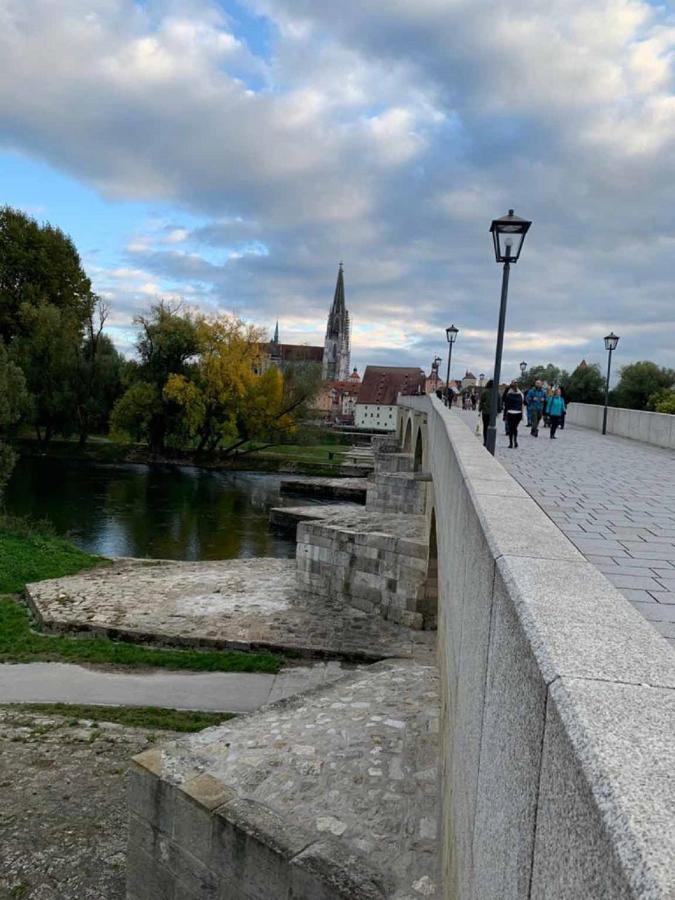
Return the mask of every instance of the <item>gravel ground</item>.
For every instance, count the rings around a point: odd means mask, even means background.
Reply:
[[[156,740],[166,740],[176,736],[171,732],[150,732],[118,725],[31,714],[22,710],[0,708],[0,900],[122,900],[125,893],[125,866],[128,812],[125,791],[125,774],[130,757],[151,745]]]

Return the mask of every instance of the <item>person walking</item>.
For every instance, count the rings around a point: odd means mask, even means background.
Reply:
[[[560,425],[566,410],[566,405],[561,393],[561,390],[558,386],[555,390],[553,395],[548,400],[547,407],[547,411],[550,421],[550,437],[554,440],[556,431]]]
[[[479,403],[479,411],[482,419],[483,431],[483,446],[487,446],[487,433],[490,422],[491,398],[493,382],[491,378],[481,392]],[[498,396],[498,405],[497,416],[501,410],[502,405]]]
[[[518,448],[518,427],[522,419],[524,406],[524,397],[518,386],[517,382],[513,380],[504,396],[505,415],[507,424],[509,440],[509,449]]]
[[[528,390],[525,400],[530,415],[531,429],[532,436],[538,437],[538,425],[544,409],[546,401],[546,393],[542,386],[542,381],[537,379],[533,387]]]
[[[563,388],[560,388],[560,394],[564,402],[564,408],[563,412],[561,416],[560,424],[559,426],[560,430],[564,430],[565,425],[566,411],[566,404],[567,406],[565,392]]]

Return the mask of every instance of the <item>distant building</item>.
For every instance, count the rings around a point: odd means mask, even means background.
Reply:
[[[269,342],[261,345],[261,353],[258,365],[261,372],[266,371],[272,365],[282,370],[288,366],[303,363],[314,363],[321,366],[324,381],[347,381],[350,377],[350,318],[345,306],[344,281],[342,262],[340,264],[333,302],[328,318],[324,346],[300,345],[282,343],[279,338],[279,321],[276,322],[273,339]]]
[[[433,361],[431,367],[431,371],[425,382],[425,394],[433,394],[445,387],[445,383],[441,378],[439,374],[439,367],[442,360],[437,356]]]
[[[464,376],[461,380],[461,389],[463,390],[474,387],[477,383],[477,379],[475,375],[467,369]]]
[[[313,405],[315,410],[319,410],[327,421],[338,424],[353,424],[355,408],[361,388],[361,378],[355,367],[346,381],[329,381],[324,383]]]
[[[409,395],[424,394],[426,378],[424,371],[418,368],[368,366],[365,371],[358,400],[355,407],[355,427],[363,430],[386,431],[394,431],[397,426],[397,398],[398,394]]]
[[[327,381],[345,381],[349,378],[350,370],[350,317],[345,305],[343,266],[340,262],[333,302],[328,318],[323,355],[323,378]]]

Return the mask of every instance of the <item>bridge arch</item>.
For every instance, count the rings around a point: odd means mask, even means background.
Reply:
[[[403,443],[403,452],[408,453],[412,452],[412,417],[408,416],[407,419],[407,423],[405,426],[405,435]]]
[[[415,472],[421,471],[423,466],[424,458],[424,442],[422,434],[422,427],[419,426],[416,433],[413,468]]]

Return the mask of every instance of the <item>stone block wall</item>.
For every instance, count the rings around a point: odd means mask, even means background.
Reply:
[[[378,472],[374,480],[369,483],[366,498],[366,505],[369,510],[384,512],[402,512],[417,515],[424,515],[426,510],[426,498],[430,476],[416,473],[408,473]]]
[[[423,538],[399,537],[383,522],[381,531],[361,530],[359,526],[317,520],[298,524],[296,557],[298,584],[309,591],[341,601],[364,611],[416,629],[433,627],[426,591],[428,545]],[[410,516],[408,527],[412,533],[424,531],[424,519]]]
[[[414,466],[414,457],[412,453],[390,452],[379,452],[374,455],[375,469],[375,473],[394,473],[413,472]]]
[[[443,896],[448,900],[603,900],[621,898],[664,900],[675,896],[675,831],[673,827],[675,747],[675,657],[670,647],[594,566],[587,562],[536,504],[475,439],[462,420],[434,398],[402,398],[413,412],[427,412],[430,467],[433,475],[439,583],[438,649],[441,674],[441,746]]]

